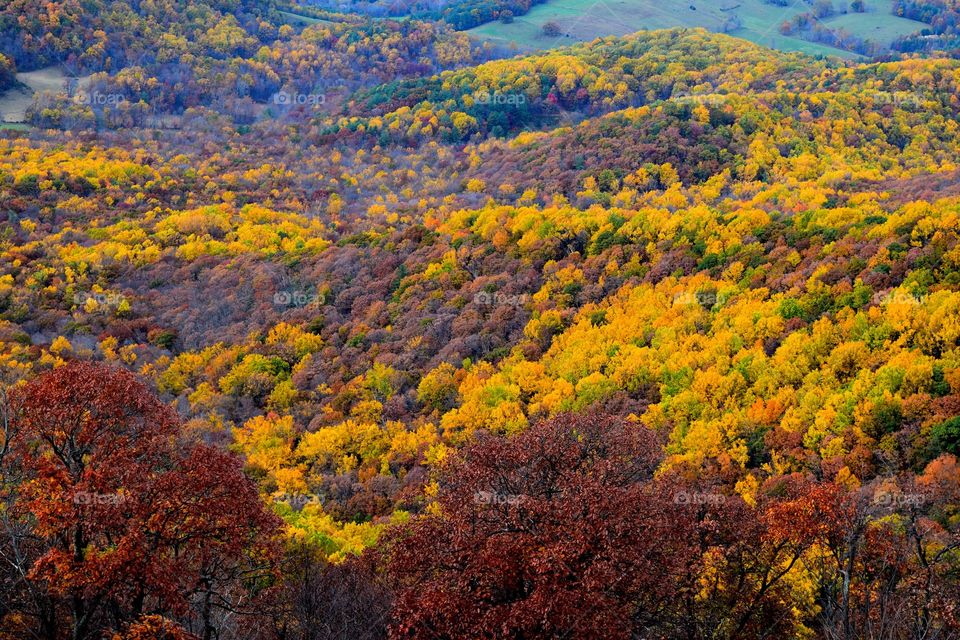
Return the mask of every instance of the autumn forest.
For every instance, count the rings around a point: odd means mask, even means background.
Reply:
[[[0,640],[536,640],[960,640],[960,6],[951,0],[896,0],[893,10],[930,26],[928,31],[856,59],[779,51],[699,28],[658,29],[522,51],[463,31],[532,10],[530,0],[292,4],[278,0],[4,0],[0,5],[0,460]]]

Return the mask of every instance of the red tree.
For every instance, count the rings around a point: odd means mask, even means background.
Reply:
[[[69,363],[14,390],[10,396],[13,443],[4,465],[17,471],[18,484],[7,486],[7,548],[21,550],[18,569],[25,578],[16,586],[27,595],[16,600],[33,606],[7,615],[8,620],[33,618],[34,634],[55,639],[66,629],[73,638],[101,637],[106,630],[120,630],[144,616],[168,615],[202,637],[212,637],[230,614],[245,613],[244,603],[271,581],[277,519],[266,511],[253,484],[244,476],[238,459],[203,444],[178,443],[178,417],[129,372],[90,363]]]
[[[837,523],[838,489],[798,477],[779,478],[764,488],[753,507],[724,487],[709,469],[687,474],[676,471],[654,478],[662,445],[649,429],[608,416],[568,415],[537,425],[512,438],[483,437],[442,471],[438,515],[424,516],[388,536],[386,567],[396,594],[390,635],[394,638],[547,638],[796,637],[799,621],[784,578],[801,557]]]
[[[569,416],[533,427],[512,439],[484,437],[446,470],[439,502],[443,516],[425,517],[395,534],[388,567],[398,590],[391,635],[396,638],[557,637],[598,638],[627,637],[638,599],[649,613],[662,607],[676,588],[668,576],[677,575],[686,560],[680,551],[693,530],[693,520],[657,518],[666,497],[642,482],[650,479],[659,459],[660,446],[650,431],[609,418]]]

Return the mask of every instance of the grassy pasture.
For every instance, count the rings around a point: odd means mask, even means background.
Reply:
[[[641,30],[677,27],[700,27],[719,32],[730,16],[736,14],[741,22],[741,27],[728,33],[768,47],[788,51],[799,51],[814,55],[832,55],[850,58],[860,57],[854,54],[794,37],[784,36],[779,32],[779,24],[793,16],[810,10],[810,4],[797,0],[786,7],[773,6],[760,0],[549,0],[544,4],[538,5],[525,15],[516,17],[512,24],[490,23],[472,29],[467,32],[499,44],[516,46],[519,51],[551,48],[579,41],[589,41],[605,35],[623,35]],[[867,0],[867,13],[839,15],[824,21],[830,27],[841,27],[861,37],[886,43],[898,36],[920,30],[924,24],[890,15],[890,2],[883,0]],[[552,20],[561,26],[562,35],[553,39],[542,35],[542,25]],[[837,12],[846,10],[848,4],[833,0]]]

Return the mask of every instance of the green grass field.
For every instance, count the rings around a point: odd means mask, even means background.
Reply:
[[[833,29],[842,29],[866,39],[887,43],[895,39],[918,31],[926,26],[922,23],[889,14],[889,3],[880,2],[876,0],[865,0],[869,11],[863,14],[849,14],[833,17],[824,21],[826,25]],[[882,11],[886,4],[886,14]]]
[[[558,47],[578,41],[589,41],[605,35],[623,35],[641,30],[677,27],[701,27],[720,32],[730,15],[738,15],[742,27],[728,33],[768,47],[788,51],[799,51],[814,55],[834,55],[849,58],[859,57],[854,54],[794,37],[783,36],[779,31],[780,24],[793,16],[810,10],[810,5],[798,0],[789,7],[779,7],[757,0],[548,0],[547,4],[538,5],[525,15],[516,17],[512,24],[488,23],[467,32],[499,44],[516,46],[520,51]],[[890,15],[890,2],[883,0],[867,0],[868,13],[836,16],[826,21],[829,26],[842,28],[861,37],[887,43],[897,36],[918,31],[926,25]],[[552,38],[542,35],[542,25],[552,20],[561,26],[561,37]],[[838,12],[848,5],[834,0]]]
[[[333,24],[330,21],[293,13],[286,11],[278,11],[278,13],[286,19],[291,25],[307,25],[307,26],[315,24]]]

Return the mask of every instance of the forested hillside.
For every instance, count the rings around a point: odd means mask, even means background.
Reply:
[[[363,86],[432,73],[489,58],[488,50],[442,23],[361,19],[355,15],[338,14],[305,28],[294,28],[269,2],[253,1],[175,0],[135,3],[75,2],[38,3],[13,1],[0,8],[0,51],[23,72],[59,64],[75,81],[63,91],[37,95],[27,119],[42,128],[80,129],[178,126],[184,112],[208,109],[241,124],[250,124],[269,109],[272,117],[297,109],[323,109],[348,91]],[[3,85],[4,62],[0,60],[0,89]],[[299,101],[290,97],[308,96],[312,99]]]
[[[119,108],[62,95],[38,97],[30,131],[0,133],[0,377],[5,385],[0,442],[0,638],[960,638],[960,61],[940,57],[856,63],[781,53],[699,29],[644,32],[505,60],[437,22],[356,19],[297,27],[281,25],[268,2],[141,3],[53,3],[42,12],[31,2],[3,10],[0,49],[22,70],[56,62],[92,75],[84,95],[123,95]],[[305,96],[335,78],[340,88],[320,108],[274,113],[276,91]]]

